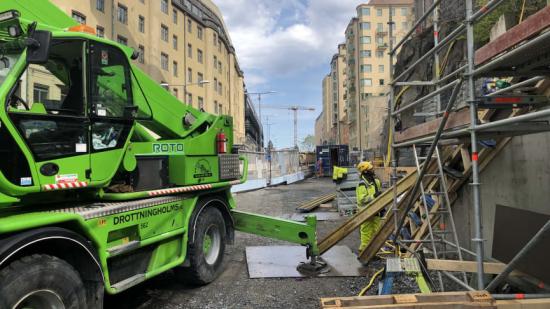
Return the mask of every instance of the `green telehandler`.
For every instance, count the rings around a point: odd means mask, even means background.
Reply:
[[[238,211],[231,193],[231,186],[245,182],[247,177],[247,162],[234,147],[232,118],[224,115],[212,115],[183,104],[132,63],[139,57],[131,48],[96,36],[88,26],[78,24],[47,0],[1,0],[0,6],[0,308],[102,308],[104,293],[116,294],[173,268],[176,278],[200,285],[212,282],[221,272],[225,246],[234,240],[235,230],[287,241],[305,246],[307,261],[302,266],[304,270],[316,271],[324,265],[318,255],[315,217],[308,217],[306,224]]]

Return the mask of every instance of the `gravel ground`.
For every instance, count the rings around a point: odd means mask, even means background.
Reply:
[[[118,295],[107,298],[106,308],[278,308],[319,308],[319,298],[324,297],[356,295],[368,282],[370,278],[382,265],[381,260],[369,264],[367,277],[314,278],[252,279],[248,278],[245,254],[245,246],[288,244],[283,242],[237,232],[235,245],[227,247],[224,271],[218,279],[209,285],[200,288],[186,286],[176,281],[172,273],[168,272]],[[310,179],[296,184],[279,186],[256,191],[238,194],[236,198],[240,210],[275,216],[294,213],[296,207],[302,202],[326,193],[333,192],[335,188],[330,179]],[[318,233],[320,239],[346,220],[343,218],[337,221],[324,221],[318,223]],[[354,232],[339,244],[348,245],[355,253],[359,244],[358,233]],[[405,280],[394,290],[404,293],[415,293],[414,283]],[[377,294],[376,284],[367,294]]]

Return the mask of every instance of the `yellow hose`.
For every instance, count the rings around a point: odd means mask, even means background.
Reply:
[[[359,296],[363,296],[372,286],[376,277],[380,275],[384,270],[384,268],[382,268],[379,270],[374,274],[369,282],[369,284],[362,289],[358,295]]]

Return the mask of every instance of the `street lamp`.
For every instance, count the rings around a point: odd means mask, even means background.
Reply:
[[[202,85],[210,83],[210,81],[208,80],[204,80],[197,82],[193,83],[179,84],[175,84],[161,83],[160,85],[164,87],[183,87],[184,91],[184,102],[187,98],[187,86],[198,85]]]
[[[278,92],[274,91],[266,91],[264,92],[246,92],[246,94],[251,95],[257,95],[258,97],[258,105],[259,113],[260,123],[261,121],[261,99],[262,95],[273,94]]]

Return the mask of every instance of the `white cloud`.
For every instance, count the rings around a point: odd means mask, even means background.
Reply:
[[[274,1],[270,0],[216,0],[216,4],[220,7],[229,30],[230,35],[235,46],[240,63],[247,76],[252,72],[257,76],[253,77],[257,82],[260,76],[264,81],[269,76],[286,76],[300,73],[320,64],[324,64],[328,67],[332,54],[336,53],[337,45],[344,40],[344,31],[350,19],[354,16],[356,7],[362,1],[352,0],[311,0],[307,1],[291,0]]]

